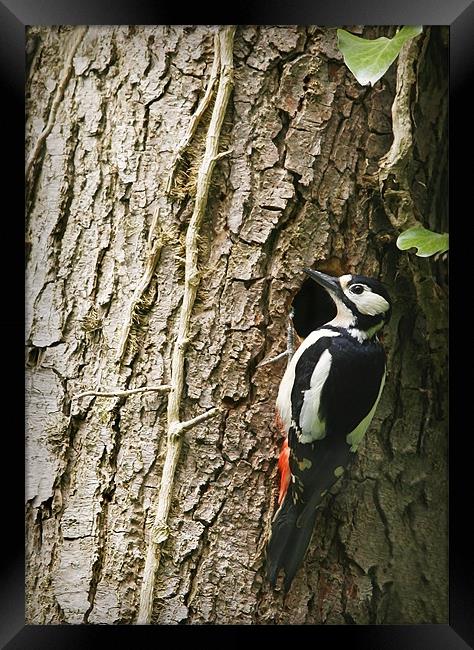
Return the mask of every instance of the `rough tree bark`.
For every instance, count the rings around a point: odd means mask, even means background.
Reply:
[[[433,27],[404,48],[398,61],[374,88],[361,88],[341,60],[334,29],[311,27],[238,27],[234,43],[234,89],[221,136],[220,151],[233,150],[217,161],[199,242],[200,285],[192,316],[181,416],[188,420],[215,406],[220,415],[195,426],[185,434],[173,490],[169,527],[154,590],[153,623],[447,623],[447,315],[445,262],[422,259],[396,249],[395,240],[401,229],[417,220],[438,231],[446,230],[447,128],[447,30]],[[215,51],[213,27],[146,27],[32,28],[28,30],[27,144],[27,465],[27,618],[30,623],[127,623],[136,622],[147,542],[153,522],[166,445],[166,393],[144,391],[111,397],[75,396],[87,390],[130,389],[169,383],[171,358],[183,289],[185,232],[193,209],[195,179],[211,114],[206,113],[180,163],[172,197],[165,190],[173,153],[205,91]],[[281,440],[273,424],[274,403],[285,360],[258,368],[258,363],[284,350],[287,311],[304,282],[302,266],[377,275],[385,281],[395,301],[392,321],[384,336],[389,370],[382,402],[353,467],[328,496],[318,516],[312,546],[288,596],[270,590],[264,580],[261,550],[276,494],[276,460]],[[122,363],[117,363],[117,352],[130,303],[143,275],[155,225],[159,225],[160,251],[151,281],[137,307]],[[359,28],[368,37],[391,33],[392,28]],[[328,314],[315,301],[315,319]]]

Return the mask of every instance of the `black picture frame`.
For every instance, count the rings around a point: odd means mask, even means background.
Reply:
[[[4,248],[3,255],[3,298],[8,308],[0,321],[0,333],[8,354],[2,370],[7,379],[4,400],[3,475],[7,480],[3,493],[4,512],[2,570],[0,585],[0,644],[10,650],[28,648],[83,648],[106,643],[114,637],[125,643],[124,635],[141,640],[167,626],[33,626],[24,624],[24,505],[23,501],[24,443],[21,410],[24,392],[22,352],[24,319],[22,272],[23,210],[24,146],[24,73],[26,25],[89,24],[179,24],[183,22],[201,24],[306,24],[333,25],[366,24],[382,25],[401,24],[450,25],[450,208],[452,236],[450,267],[451,283],[458,298],[451,303],[451,332],[456,331],[458,347],[465,341],[466,351],[471,345],[471,330],[464,333],[463,308],[471,274],[469,270],[469,239],[463,232],[472,218],[469,206],[472,162],[462,165],[462,152],[470,153],[471,112],[470,83],[474,66],[474,4],[469,0],[451,0],[443,3],[438,0],[365,0],[349,3],[345,0],[333,0],[322,5],[314,0],[243,0],[232,14],[230,6],[207,8],[197,3],[191,8],[137,0],[133,2],[97,0],[66,1],[48,0],[0,0],[0,78],[3,90],[3,203]],[[233,641],[248,635],[258,643],[266,643],[273,632],[293,638],[303,632],[311,634],[314,645],[347,643],[365,650],[403,649],[458,650],[474,644],[473,544],[470,529],[472,505],[470,440],[473,436],[467,409],[469,384],[460,378],[452,392],[450,448],[450,597],[449,624],[440,625],[324,626],[277,626],[230,626]],[[187,633],[192,628],[193,642],[197,642],[199,635],[212,633],[227,634],[228,626],[183,626]],[[456,364],[456,355],[451,345],[451,372]],[[466,363],[462,349],[459,365]],[[169,626],[172,633],[178,633],[179,628]],[[19,398],[20,410],[13,406]],[[7,469],[14,470],[9,478]]]

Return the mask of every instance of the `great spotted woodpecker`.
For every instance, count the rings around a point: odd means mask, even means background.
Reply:
[[[281,569],[285,572],[284,588],[287,592],[311,540],[317,509],[327,491],[344,472],[371,422],[381,395],[385,378],[385,354],[376,334],[389,320],[391,313],[391,303],[387,291],[379,281],[367,277],[347,274],[337,278],[309,269],[303,270],[327,291],[336,305],[338,313],[334,319],[311,332],[304,340],[288,364],[280,385],[277,400],[277,419],[286,436],[279,459],[280,481],[279,508],[273,520],[271,536],[267,548],[267,578],[274,588]]]

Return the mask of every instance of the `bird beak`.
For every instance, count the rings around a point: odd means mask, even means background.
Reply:
[[[324,273],[307,268],[303,268],[304,272],[306,273],[321,286],[331,293],[339,294],[341,291],[339,280],[337,277],[333,277],[325,274]]]

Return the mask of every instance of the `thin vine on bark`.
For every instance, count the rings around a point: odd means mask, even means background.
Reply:
[[[200,281],[198,266],[199,247],[198,242],[200,228],[206,209],[213,169],[219,157],[219,138],[232,88],[233,76],[233,49],[234,27],[228,27],[219,31],[215,41],[215,55],[209,88],[214,85],[215,70],[219,68],[219,82],[206,139],[206,144],[203,158],[199,168],[194,209],[186,231],[184,291],[177,334],[173,350],[171,370],[171,387],[168,397],[167,422],[168,422],[167,446],[155,518],[148,545],[143,576],[137,624],[150,623],[153,611],[153,593],[156,573],[159,568],[162,544],[168,539],[169,531],[167,521],[170,508],[175,473],[181,449],[183,432],[190,427],[190,423],[181,422],[180,415],[184,382],[186,348],[190,342],[191,316]],[[201,422],[217,414],[219,409],[214,408],[192,420],[192,424]],[[180,145],[175,160],[181,156],[185,145]],[[198,110],[199,116],[203,114],[203,101]],[[204,96],[207,104],[212,90]],[[190,142],[192,138],[186,138],[186,145]]]

